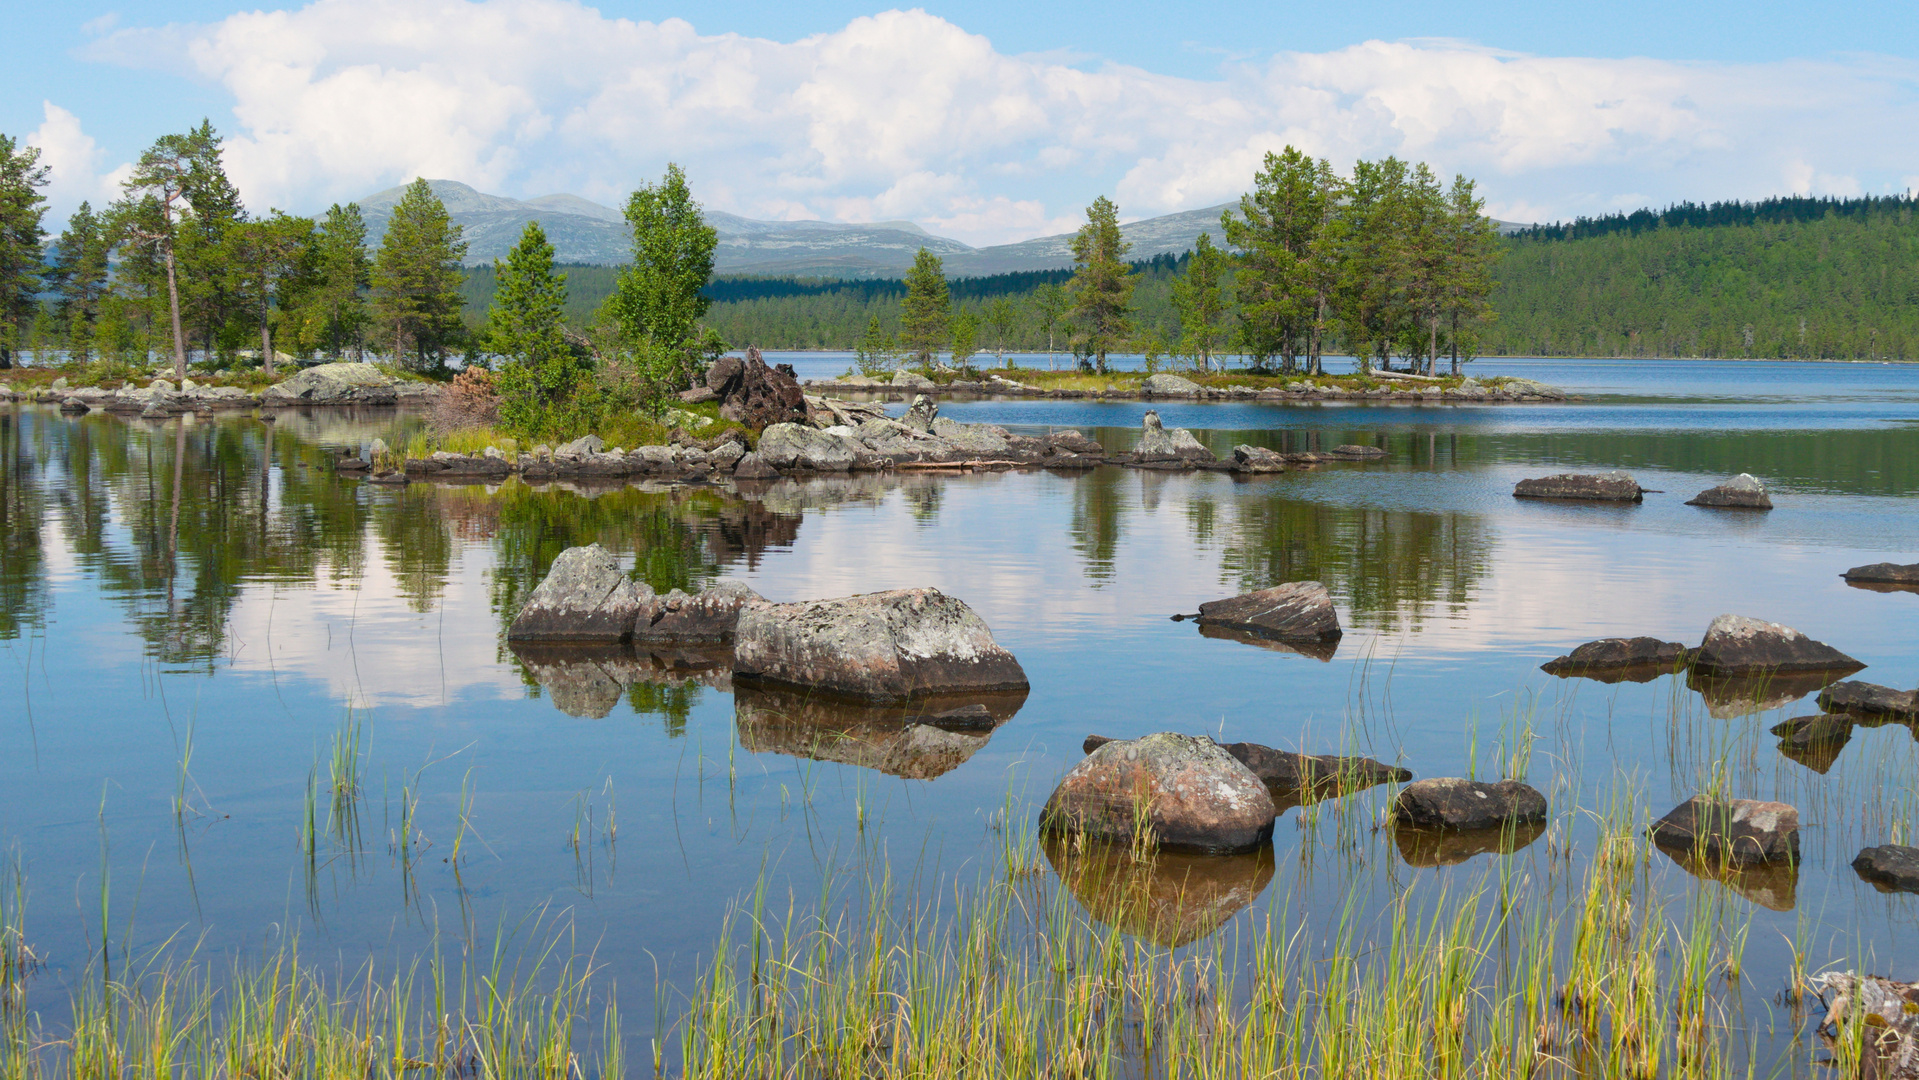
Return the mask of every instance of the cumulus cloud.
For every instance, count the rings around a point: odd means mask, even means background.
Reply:
[[[1398,154],[1478,177],[1495,213],[1526,220],[1612,210],[1623,191],[1653,200],[1888,190],[1919,168],[1919,150],[1884,133],[1914,128],[1919,67],[1887,59],[1734,65],[1530,56],[1448,41],[1368,42],[1320,54],[1287,53],[1225,65],[1216,79],[1186,79],[1074,57],[1001,54],[987,39],[920,10],[883,12],[792,43],[699,31],[687,22],[613,19],[571,0],[318,0],[296,10],[242,12],[210,25],[112,29],[89,47],[97,60],[190,73],[233,96],[226,160],[249,202],[304,210],[426,174],[520,197],[566,190],[610,202],[678,160],[709,207],[760,217],[912,218],[973,243],[1005,241],[1067,226],[1094,194],[1114,194],[1128,218],[1222,203],[1245,189],[1263,154],[1291,143],[1345,167],[1355,158]]]
[[[25,143],[40,150],[39,163],[49,169],[49,183],[45,192],[56,211],[70,210],[84,200],[91,201],[96,209],[117,196],[122,173],[118,170],[104,175],[99,171],[106,155],[95,139],[84,131],[80,120],[75,114],[49,101],[44,101],[42,125],[26,137]]]

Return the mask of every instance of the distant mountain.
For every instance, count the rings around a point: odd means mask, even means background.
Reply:
[[[1202,231],[1210,234],[1217,246],[1226,246],[1220,217],[1224,211],[1238,207],[1236,202],[1122,224],[1120,233],[1132,246],[1126,257],[1131,260],[1144,260],[1160,254],[1178,254],[1191,249]],[[1074,263],[1071,244],[1075,234],[1068,233],[972,250],[944,262],[949,276],[981,276],[1009,272],[1071,268]]]
[[[572,195],[551,195],[526,201],[485,194],[463,183],[435,179],[428,184],[445,205],[451,218],[463,227],[469,265],[489,264],[506,254],[518,241],[528,221],[537,219],[555,247],[559,262],[615,265],[630,260],[631,239],[619,212]],[[376,247],[384,235],[389,220],[405,189],[397,186],[358,201],[368,226],[368,243]]]

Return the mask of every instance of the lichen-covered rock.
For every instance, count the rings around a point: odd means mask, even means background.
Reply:
[[[781,423],[766,428],[759,439],[757,450],[760,459],[776,469],[795,469],[826,472],[844,472],[853,468],[862,447],[845,429],[819,429],[793,423]]]
[[[1077,455],[1100,456],[1105,455],[1105,449],[1100,443],[1075,428],[1049,433],[1044,440],[1047,446],[1055,450]]]
[[[1582,644],[1568,654],[1541,665],[1543,672],[1562,676],[1573,675],[1598,678],[1602,681],[1618,681],[1604,676],[1619,672],[1632,681],[1646,681],[1658,675],[1670,674],[1686,666],[1691,650],[1683,644],[1643,636],[1631,638],[1606,638]],[[1630,678],[1637,674],[1645,674],[1646,678]]]
[[[1249,769],[1209,738],[1162,732],[1137,739],[1111,742],[1098,747],[1064,776],[1041,812],[1041,828],[1048,832],[1077,833],[1122,844],[1143,840],[1161,847],[1226,854],[1252,850],[1269,842],[1276,812],[1267,788]]]
[[[740,609],[735,648],[735,674],[741,680],[811,688],[869,700],[894,701],[927,695],[1027,689],[1029,683],[1017,659],[995,642],[985,622],[961,601],[931,587],[787,604],[749,604]]]
[[[932,390],[937,389],[937,384],[932,380],[916,372],[901,368],[895,370],[891,378],[891,385],[896,389],[919,390]]]
[[[1639,502],[1643,500],[1643,490],[1632,477],[1620,471],[1604,474],[1558,474],[1547,477],[1521,480],[1515,487],[1514,496],[1518,498],[1529,498],[1582,501]]]
[[[553,456],[558,459],[583,460],[601,452],[605,449],[605,441],[596,435],[588,434],[558,446],[553,452]]]
[[[938,418],[938,405],[935,400],[924,395],[917,395],[906,411],[899,419],[898,423],[917,432],[930,433],[934,423]]]
[[[1276,473],[1286,471],[1285,459],[1280,454],[1266,448],[1242,444],[1234,446],[1233,455],[1235,468],[1242,472],[1253,473]]]
[[[635,619],[653,592],[650,587],[629,579],[616,556],[594,543],[583,547],[568,548],[556,558],[546,577],[529,597],[509,629],[509,641],[582,642],[623,642],[631,636]]]
[[[1734,865],[1797,859],[1799,852],[1799,815],[1797,809],[1784,803],[1738,799],[1728,799],[1699,795],[1677,807],[1653,824],[1648,833],[1657,846],[1692,852],[1702,859]]]
[[[1771,510],[1772,503],[1763,485],[1754,476],[1742,473],[1723,484],[1700,492],[1694,499],[1688,500],[1687,505],[1718,508],[1753,509]]]
[[[1523,782],[1509,779],[1490,783],[1457,778],[1437,778],[1414,782],[1400,791],[1394,806],[1394,824],[1419,829],[1446,829],[1473,831],[1545,822],[1549,804],[1543,794]]]
[[[1198,464],[1215,462],[1215,457],[1187,429],[1165,429],[1157,411],[1148,410],[1142,420],[1142,434],[1133,451],[1133,461],[1138,464]]]
[[[928,428],[930,434],[943,440],[968,457],[983,458],[1004,458],[1011,450],[1010,434],[1006,429],[986,424],[964,424],[943,417],[934,420]]]
[[[263,404],[278,405],[296,404],[317,405],[352,404],[363,405],[394,404],[399,399],[395,389],[400,380],[383,372],[372,364],[356,362],[339,362],[319,365],[300,371],[287,379],[266,388],[260,395]]]
[[[1198,397],[1202,392],[1202,388],[1199,384],[1177,375],[1168,373],[1158,373],[1150,376],[1143,381],[1141,390],[1144,395],[1150,397]]]
[[[1336,640],[1343,634],[1328,589],[1320,582],[1304,581],[1287,583],[1236,597],[1200,604],[1198,622],[1203,626],[1215,626],[1279,641],[1303,641],[1322,642]]]
[[[1781,624],[1726,613],[1713,620],[1700,647],[1693,653],[1692,662],[1695,671],[1713,675],[1748,675],[1768,672],[1857,671],[1866,665],[1829,646]]]
[[[645,598],[635,618],[631,637],[636,644],[728,644],[734,640],[740,611],[746,604],[764,601],[760,595],[742,582],[728,579],[720,581],[696,594],[689,595],[677,589],[664,594]]]
[[[1863,849],[1851,864],[1858,876],[1879,888],[1882,892],[1900,892],[1919,893],[1919,848],[1897,845],[1885,845]]]

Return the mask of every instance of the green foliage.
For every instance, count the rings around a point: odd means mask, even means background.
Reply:
[[[977,343],[979,319],[971,309],[962,308],[952,322],[951,355],[953,366],[965,372],[970,369],[972,357],[978,353]]]
[[[984,310],[984,325],[991,335],[992,347],[999,362],[1003,363],[1007,343],[1019,322],[1019,308],[1010,297],[999,296],[986,303]]]
[[[366,226],[357,203],[332,205],[316,229],[315,281],[304,306],[300,339],[307,348],[320,348],[338,360],[349,353],[359,357],[364,349],[365,333],[372,319],[367,297],[371,281],[371,265],[366,248]]]
[[[263,368],[270,374],[274,372],[275,330],[283,327],[296,352],[305,352],[310,346],[301,339],[305,323],[299,313],[299,303],[315,284],[317,255],[314,220],[290,216],[276,210],[268,218],[240,223],[232,230],[232,247],[236,257],[234,267],[256,312]]]
[[[38,165],[39,151],[37,147],[19,146],[12,137],[0,134],[0,369],[12,367],[12,347],[33,321],[43,262],[42,252],[44,201],[38,190],[48,182],[48,167]]]
[[[905,279],[906,293],[901,302],[900,319],[901,323],[900,340],[902,348],[924,368],[930,368],[949,338],[951,326],[951,301],[941,258],[922,247],[916,254],[914,262]]]
[[[1210,371],[1213,357],[1222,349],[1228,332],[1222,322],[1229,308],[1229,296],[1225,290],[1224,279],[1229,261],[1227,254],[1212,244],[1209,234],[1202,232],[1197,236],[1193,253],[1184,274],[1172,283],[1173,304],[1179,316],[1180,326],[1179,351],[1191,359],[1200,371]]]
[[[1122,238],[1114,202],[1100,195],[1087,210],[1087,221],[1072,241],[1076,273],[1067,286],[1074,316],[1080,320],[1082,333],[1075,344],[1075,353],[1089,358],[1100,373],[1105,373],[1108,353],[1120,349],[1131,334],[1132,291],[1131,267],[1122,260],[1131,245]]]
[[[54,245],[47,278],[56,296],[55,309],[69,356],[83,363],[90,359],[95,345],[102,304],[109,291],[108,237],[101,217],[94,213],[89,202],[83,201]]]
[[[156,278],[164,279],[176,379],[186,377],[186,343],[181,310],[180,268],[177,256],[181,218],[190,211],[189,192],[195,185],[196,158],[206,150],[192,135],[164,135],[145,151],[123,184],[123,197],[110,209],[111,232],[117,242],[124,242],[134,250],[122,262],[122,274],[137,286],[144,284],[150,297],[155,290]]]
[[[869,376],[876,376],[893,371],[898,361],[897,345],[893,337],[882,329],[878,314],[873,314],[855,349],[855,362],[860,373]]]
[[[461,226],[452,223],[444,206],[424,179],[415,179],[394,209],[373,268],[374,317],[390,344],[395,362],[417,370],[443,370],[449,350],[463,337],[462,302],[458,289],[464,275],[460,263],[466,251]]]
[[[566,300],[566,275],[554,272],[554,249],[538,222],[529,222],[515,247],[495,265],[496,290],[490,310],[482,349],[503,359],[497,380],[500,424],[508,430],[531,439],[562,438],[596,420],[599,405],[590,362],[570,345],[564,333],[563,312]]]
[[[682,169],[670,163],[660,185],[645,184],[631,194],[625,213],[634,234],[635,263],[622,272],[609,309],[625,344],[645,360],[644,366],[663,375],[667,389],[676,390],[690,387],[711,347],[699,325],[711,302],[700,292],[711,277],[717,232],[704,221],[699,204],[693,201]]]

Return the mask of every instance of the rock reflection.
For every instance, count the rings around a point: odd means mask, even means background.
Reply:
[[[1657,844],[1657,848],[1685,871],[1701,880],[1718,882],[1746,900],[1776,912],[1792,911],[1796,905],[1797,865],[1790,861],[1782,861],[1730,866],[1719,860],[1701,858],[1688,848]]]
[[[1688,672],[1687,686],[1701,696],[1714,719],[1731,719],[1782,708],[1818,691],[1845,676],[1846,672],[1813,672],[1751,676],[1709,676],[1694,670]]]
[[[1437,868],[1457,865],[1483,854],[1510,854],[1530,846],[1545,832],[1547,825],[1536,822],[1513,827],[1466,831],[1395,828],[1394,839],[1402,860],[1408,865],[1417,868]]]
[[[1041,835],[1040,845],[1056,875],[1093,918],[1119,931],[1167,948],[1185,945],[1208,936],[1258,898],[1274,877],[1274,855],[1269,845],[1243,855],[1225,856],[1162,852],[1137,857],[1127,847],[1067,834],[1049,833]]]
[[[853,765],[908,779],[933,779],[952,771],[984,746],[997,728],[1015,715],[1026,699],[1026,692],[926,698],[902,704],[878,705],[828,695],[771,687],[736,689],[736,725],[742,749]]]
[[[730,689],[730,653],[725,650],[633,650],[626,647],[576,647],[515,643],[509,646],[530,680],[540,686],[557,710],[580,719],[603,719],[623,698],[636,691],[634,705],[636,712],[660,712],[683,723],[685,711],[697,697],[698,688]],[[673,696],[646,692],[650,688],[691,691],[676,701]]]
[[[1323,642],[1301,641],[1279,641],[1253,633],[1212,625],[1199,625],[1200,636],[1215,639],[1228,640],[1277,652],[1293,654],[1329,663],[1334,657],[1339,646],[1339,639]]]

